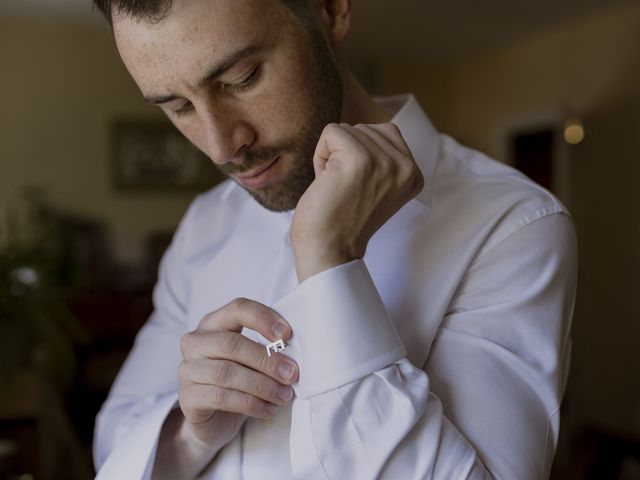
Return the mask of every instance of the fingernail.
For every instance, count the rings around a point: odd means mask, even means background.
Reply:
[[[286,327],[280,323],[278,323],[273,327],[272,331],[275,337],[279,338],[277,339],[283,338],[284,335],[286,331]]]
[[[270,404],[266,406],[266,409],[267,413],[271,415],[276,415],[278,412],[278,408],[276,405]]]
[[[290,400],[293,395],[293,391],[291,387],[285,386],[281,387],[279,387],[277,391],[277,397],[281,400],[287,402]]]
[[[292,365],[284,363],[285,364],[281,364],[278,368],[278,373],[283,380],[288,381],[292,376],[294,372],[294,369]]]

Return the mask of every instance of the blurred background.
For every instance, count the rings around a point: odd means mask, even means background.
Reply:
[[[94,417],[151,306],[150,296],[159,260],[192,197],[220,180],[202,157],[180,138],[156,109],[145,105],[117,56],[109,30],[87,0],[1,0],[0,13],[0,479],[85,479],[93,476],[90,452]],[[579,288],[573,325],[573,363],[563,409],[561,435],[552,477],[559,479],[640,479],[640,125],[640,1],[636,0],[403,0],[354,0],[354,31],[346,48],[355,72],[374,94],[414,92],[439,130],[520,169],[558,195],[573,213],[580,246]]]

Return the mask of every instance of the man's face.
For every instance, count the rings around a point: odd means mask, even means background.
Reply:
[[[314,178],[312,156],[320,134],[326,123],[339,121],[342,103],[342,82],[333,56],[319,29],[308,26],[278,0],[175,0],[169,15],[159,22],[140,21],[127,17],[114,19],[114,32],[118,48],[125,64],[147,100],[160,105],[177,128],[224,172],[232,177],[266,208],[279,211],[292,209]]]

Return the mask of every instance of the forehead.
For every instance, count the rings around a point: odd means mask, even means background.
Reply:
[[[292,22],[292,14],[279,0],[175,0],[168,15],[158,22],[139,20],[128,16],[116,17],[113,24],[114,36],[118,50],[127,68],[143,92],[179,78],[185,79],[190,75],[196,75],[209,65],[202,65],[202,61],[213,62],[259,39],[265,41],[279,32],[283,26]]]

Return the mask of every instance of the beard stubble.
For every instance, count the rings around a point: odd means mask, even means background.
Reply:
[[[292,137],[275,145],[246,151],[243,156],[242,170],[245,171],[272,160],[277,156],[288,155],[292,158],[291,166],[285,177],[278,182],[256,189],[246,188],[240,184],[260,205],[269,210],[278,212],[291,210],[295,208],[300,198],[315,178],[313,163],[313,155],[322,131],[326,125],[340,120],[343,100],[343,85],[338,68],[327,44],[315,24],[307,27],[309,39],[307,64],[305,68],[311,83],[309,90],[312,99],[311,103],[312,107],[306,116],[307,120]],[[230,164],[217,166],[226,174],[238,172],[237,165]]]

